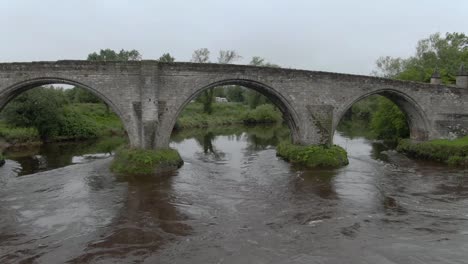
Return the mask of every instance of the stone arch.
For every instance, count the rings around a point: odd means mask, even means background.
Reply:
[[[131,125],[126,122],[125,123],[124,112],[105,95],[98,90],[92,87],[80,82],[63,78],[49,77],[45,77],[43,78],[37,78],[29,79],[24,81],[18,82],[0,91],[0,111],[13,99],[23,93],[31,89],[45,85],[56,84],[67,84],[79,87],[85,89],[89,91],[105,102],[119,118],[122,122],[127,133],[131,145],[136,145],[139,143],[134,140],[138,140],[138,138],[131,135]]]
[[[385,97],[390,100],[398,106],[407,117],[408,126],[410,131],[410,138],[416,140],[428,140],[430,131],[429,128],[429,122],[427,117],[421,106],[412,97],[405,93],[397,90],[391,89],[379,89],[359,96],[346,105],[335,120],[333,127],[333,132],[335,131],[339,123],[344,115],[353,105],[361,100],[373,95],[380,95]]]
[[[300,139],[300,122],[299,116],[294,108],[287,98],[278,91],[270,86],[260,82],[248,79],[223,79],[225,80],[216,81],[192,91],[182,103],[175,106],[177,110],[170,117],[166,117],[165,121],[168,122],[167,125],[163,125],[167,131],[162,131],[158,134],[160,138],[156,140],[159,146],[164,146],[168,145],[170,139],[170,135],[176,123],[177,119],[188,104],[205,90],[221,86],[232,85],[238,85],[258,92],[265,96],[280,110],[283,115],[283,118],[287,124],[291,131],[291,135],[293,142],[298,142]]]

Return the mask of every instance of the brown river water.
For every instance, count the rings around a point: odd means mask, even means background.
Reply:
[[[179,151],[186,163],[181,169],[154,177],[116,177],[108,169],[111,158],[106,154],[92,155],[94,142],[74,144],[52,144],[27,152],[9,152],[7,164],[0,169],[0,263],[338,263],[468,263],[468,170],[451,168],[435,163],[415,161],[362,137],[351,137],[343,133],[336,133],[334,141],[348,150],[350,165],[340,169],[307,169],[293,166],[276,157],[275,146],[283,133],[282,129],[268,128],[238,128],[225,131],[194,130],[174,135],[171,145]]]

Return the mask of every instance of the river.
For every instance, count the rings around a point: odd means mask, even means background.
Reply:
[[[0,170],[0,263],[321,263],[468,263],[468,172],[462,169],[454,169],[435,163],[412,160],[368,139],[340,132],[335,135],[334,141],[348,151],[350,164],[342,169],[307,169],[291,165],[276,157],[274,147],[287,132],[284,128],[255,127],[206,130],[192,130],[174,134],[171,146],[179,151],[185,162],[180,170],[153,177],[115,177],[108,169],[111,158],[105,154],[92,155],[95,143],[53,144],[28,151],[14,151],[7,153],[9,160]]]

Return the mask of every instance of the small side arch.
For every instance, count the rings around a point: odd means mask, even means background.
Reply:
[[[45,85],[58,84],[67,84],[83,88],[89,91],[105,102],[112,110],[120,118],[129,137],[130,143],[132,145],[138,145],[137,138],[129,134],[131,130],[131,125],[127,122],[125,122],[124,114],[122,110],[118,107],[105,95],[98,90],[92,87],[80,82],[63,78],[49,77],[42,78],[36,78],[30,79],[16,83],[0,91],[0,111],[12,100],[24,92],[31,89]]]
[[[355,98],[343,108],[343,109],[338,115],[334,122],[333,131],[335,131],[339,123],[345,114],[353,105],[361,100],[373,95],[380,95],[385,97],[390,100],[398,106],[407,117],[408,126],[410,131],[410,138],[415,140],[419,140],[423,141],[429,139],[429,124],[428,119],[423,110],[421,106],[411,97],[405,93],[397,90],[391,89],[380,89],[358,96],[360,97]]]

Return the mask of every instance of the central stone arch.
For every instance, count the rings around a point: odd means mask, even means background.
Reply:
[[[430,136],[430,125],[427,117],[421,106],[418,103],[418,102],[409,95],[405,93],[395,89],[379,89],[360,95],[352,99],[346,103],[344,108],[338,113],[337,117],[334,122],[333,131],[335,131],[338,125],[342,118],[349,109],[355,104],[363,99],[373,95],[380,95],[385,97],[390,100],[397,105],[406,116],[410,133],[410,138],[416,140],[427,140]]]
[[[16,97],[25,92],[31,89],[42,86],[46,85],[59,84],[66,84],[71,85],[88,90],[106,103],[119,118],[122,122],[127,133],[131,145],[138,145],[139,138],[135,135],[131,135],[132,128],[130,123],[125,122],[124,113],[114,102],[105,95],[95,88],[87,85],[78,81],[57,77],[41,77],[37,78],[30,79],[16,83],[0,91],[0,111],[12,100]]]
[[[236,78],[232,79],[225,79],[212,82],[207,85],[199,87],[191,92],[186,98],[177,105],[173,107],[177,110],[173,111],[166,111],[166,113],[163,117],[160,124],[160,128],[165,128],[156,135],[156,140],[159,146],[167,147],[170,140],[170,136],[178,118],[183,110],[191,101],[197,97],[204,91],[208,89],[222,86],[237,85],[254,90],[265,96],[281,111],[284,120],[287,124],[291,131],[291,135],[293,142],[298,142],[300,139],[300,121],[298,114],[292,105],[285,96],[284,96],[276,89],[259,81],[248,79],[238,79]]]

